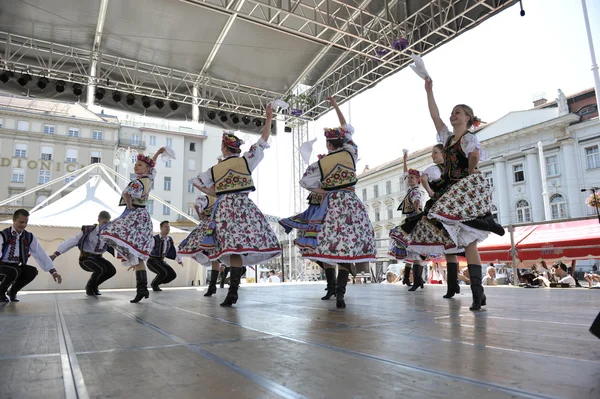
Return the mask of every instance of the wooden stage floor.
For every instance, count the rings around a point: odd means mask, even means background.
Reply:
[[[452,300],[442,299],[446,287],[430,286],[411,294],[401,285],[348,285],[347,310],[336,310],[334,300],[321,301],[324,284],[285,285],[241,288],[239,303],[233,308],[222,308],[217,305],[225,297],[225,289],[208,299],[195,289],[164,290],[137,304],[129,304],[133,291],[106,291],[97,299],[87,297],[81,292],[50,294],[22,293],[20,302],[4,306],[0,312],[0,398],[13,398],[359,398],[600,398],[600,340],[587,332],[600,307],[600,290],[570,289],[520,289],[509,287],[486,288],[488,304],[486,312],[470,313],[470,290]]]

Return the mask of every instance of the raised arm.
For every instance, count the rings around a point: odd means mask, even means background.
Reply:
[[[336,101],[333,96],[332,96],[328,98],[328,99],[331,105],[334,109],[335,110],[340,123],[340,126],[344,127],[347,123],[344,116],[339,107]]]
[[[266,110],[266,119],[265,124],[262,131],[261,137],[263,141],[267,142],[270,136],[271,132],[271,126],[273,115],[272,108],[270,104],[268,104]]]
[[[439,110],[436,103],[433,92],[433,83],[431,79],[426,79],[425,84],[425,88],[427,95],[427,99],[430,115],[434,123],[437,133],[443,128],[444,124],[440,116]]]
[[[154,155],[152,158],[152,160],[156,163],[157,160],[159,155],[165,152],[165,148],[163,147],[161,147]]]
[[[408,152],[405,150],[403,153],[403,165],[405,175],[407,172],[408,174],[407,160],[408,156]]]

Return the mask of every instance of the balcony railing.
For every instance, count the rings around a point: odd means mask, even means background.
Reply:
[[[137,140],[123,139],[119,139],[118,145],[121,147],[132,147],[136,148],[145,149],[146,147],[146,143],[145,141]]]
[[[183,126],[178,126],[167,121],[159,123],[149,122],[144,122],[131,119],[120,119],[120,123],[124,126],[134,127],[139,128],[146,128],[176,132],[200,136],[206,136],[205,130],[197,129],[192,128]]]

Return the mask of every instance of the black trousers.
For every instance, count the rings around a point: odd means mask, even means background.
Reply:
[[[171,266],[170,266],[160,258],[156,258],[150,257],[147,262],[148,269],[157,275],[152,282],[153,286],[154,285],[166,284],[172,281],[177,277],[176,273]]]
[[[112,263],[101,256],[88,255],[79,258],[79,266],[85,271],[93,273],[85,287],[97,287],[104,282],[112,277],[116,274],[116,270]]]
[[[19,291],[34,280],[38,273],[37,268],[27,265],[0,263],[0,278],[4,277],[0,285],[0,293],[4,294],[10,286],[11,288],[11,294],[15,295]]]

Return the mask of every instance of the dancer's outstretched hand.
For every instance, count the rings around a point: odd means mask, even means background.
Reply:
[[[271,104],[268,104],[266,108],[266,115],[267,119],[272,119],[273,115],[272,107]]]
[[[63,283],[62,282],[62,278],[59,273],[56,273],[52,274],[52,276],[55,282],[57,282],[59,284]]]

